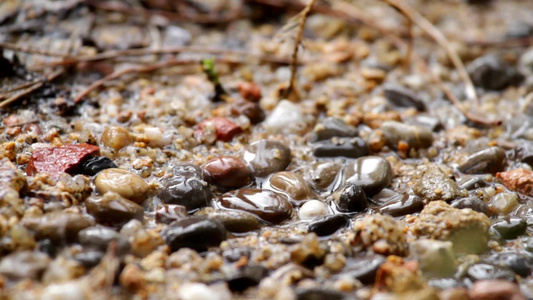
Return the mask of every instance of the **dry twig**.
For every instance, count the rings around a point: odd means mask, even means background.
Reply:
[[[22,92],[15,95],[7,99],[0,102],[0,109],[2,109],[13,103],[23,97],[29,95],[35,91],[43,87],[45,82],[50,81],[56,78],[61,75],[64,71],[63,69],[59,69],[46,76],[45,77],[45,78],[39,81],[34,81],[34,84]]]

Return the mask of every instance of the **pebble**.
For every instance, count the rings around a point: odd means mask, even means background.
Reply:
[[[333,198],[337,208],[339,211],[352,213],[364,211],[368,206],[368,201],[365,193],[361,187],[355,184],[347,184],[334,194]]]
[[[522,254],[510,252],[506,253],[497,253],[490,256],[485,259],[485,263],[486,262],[508,268],[512,270],[516,274],[522,277],[526,278],[531,274],[532,268],[531,259]]]
[[[500,279],[505,280],[511,282],[515,281],[515,275],[513,271],[508,268],[486,263],[476,263],[468,268],[466,275],[469,278],[473,281],[484,280],[489,280]]]
[[[112,168],[101,171],[95,178],[95,186],[97,191],[102,195],[108,192],[114,192],[127,199],[139,204],[145,201],[149,195],[150,191],[149,185],[139,176],[123,169],[116,168]]]
[[[495,173],[502,170],[504,166],[506,158],[505,151],[499,147],[490,147],[477,152],[469,156],[466,161],[458,167],[459,171],[469,174],[491,173]]]
[[[5,157],[0,159],[0,187],[7,189],[12,189],[18,192],[24,191],[27,186],[27,181],[25,175],[7,158]]]
[[[496,174],[496,177],[510,190],[519,192],[528,196],[533,196],[533,171],[528,170],[521,168],[505,172],[500,172]]]
[[[287,196],[267,190],[255,189],[242,189],[235,191],[226,193],[221,196],[220,203],[224,208],[240,210],[254,214],[262,220],[269,223],[278,224],[291,217],[292,213],[292,207]]]
[[[78,234],[78,240],[81,245],[88,248],[93,248],[103,252],[107,251],[109,246],[111,242],[116,242],[116,254],[120,256],[128,253],[130,249],[130,244],[128,240],[113,229],[108,227],[100,226],[93,226],[81,230]]]
[[[243,161],[237,157],[227,156],[221,156],[207,161],[202,167],[202,176],[205,181],[218,187],[224,189],[232,189],[244,186],[251,182],[251,172]]]
[[[515,68],[509,65],[499,57],[495,55],[489,54],[476,59],[469,64],[467,68],[470,76],[475,86],[491,90],[501,90],[520,81],[521,76]]]
[[[22,225],[34,233],[36,239],[41,240],[48,239],[58,244],[75,241],[78,236],[79,231],[93,225],[92,221],[78,213],[56,212],[52,212],[39,217],[24,218],[20,221]]]
[[[434,132],[438,132],[445,128],[444,127],[440,120],[438,118],[424,115],[417,115],[417,116],[411,119],[405,120],[408,124],[420,126],[426,128],[431,131]]]
[[[447,241],[441,241],[425,239],[421,239],[410,243],[410,253],[416,258],[419,263],[419,266],[425,276],[436,277],[453,277],[456,268],[455,265],[455,256],[453,252],[453,246],[451,242]]]
[[[83,289],[78,282],[66,282],[53,284],[48,285],[42,292],[40,296],[40,300],[82,300],[87,299]]]
[[[270,174],[285,170],[291,161],[291,151],[287,145],[278,141],[264,139],[255,142],[249,145],[243,154],[243,159],[249,166],[254,177],[264,177]]]
[[[181,205],[187,208],[187,210],[192,211],[204,207],[210,203],[212,198],[212,195],[210,187],[202,178],[202,173],[201,169],[193,165],[177,165],[172,170],[172,176],[164,178],[162,181],[163,186],[158,196],[164,203]]]
[[[82,171],[82,165],[85,161],[99,153],[99,147],[87,144],[80,144],[76,145],[66,145],[58,147],[40,147],[35,149],[32,154],[26,168],[26,172],[29,176],[33,176],[39,173],[48,173],[53,179],[58,179],[61,174],[65,172],[71,174],[77,174]]]
[[[345,171],[346,183],[358,185],[362,188],[366,195],[370,197],[380,192],[384,188],[390,185],[393,175],[392,167],[386,159],[376,156],[359,157],[356,161],[345,166]]]
[[[420,111],[425,111],[426,107],[423,101],[411,90],[405,87],[395,84],[386,84],[383,86],[385,98],[389,101],[396,106],[403,107],[413,107]]]
[[[214,291],[210,289],[207,285],[200,283],[185,283],[180,287],[178,291],[178,295],[179,299],[186,300],[221,300],[221,297]]]
[[[455,208],[460,209],[468,208],[473,210],[484,214],[488,216],[490,212],[488,204],[486,203],[482,200],[476,197],[467,197],[469,198],[465,198],[454,200],[451,204],[451,206]]]
[[[270,186],[274,191],[284,193],[292,200],[297,203],[303,201],[301,200],[315,199],[318,197],[311,188],[302,176],[298,174],[291,172],[287,171],[283,171],[275,174],[269,179]]]
[[[263,123],[263,125],[268,132],[275,133],[295,133],[302,132],[307,126],[304,116],[299,106],[287,100],[281,100]]]
[[[328,117],[314,127],[313,134],[310,142],[315,142],[324,140],[328,140],[334,137],[357,137],[358,133],[357,129],[353,126],[348,124],[342,120],[337,118],[332,117]]]
[[[199,123],[196,131],[195,132],[195,136],[202,136],[204,129],[209,123],[213,124],[215,129],[216,135],[216,140],[227,142],[229,142],[237,135],[243,132],[243,129],[237,124],[230,120],[226,118],[220,117],[214,117],[203,121]]]
[[[269,272],[265,267],[258,265],[248,265],[240,269],[237,273],[227,280],[228,288],[232,291],[237,292],[241,292],[245,291],[249,287],[257,286],[261,280],[267,276]]]
[[[186,207],[179,205],[159,205],[156,210],[155,213],[155,217],[157,222],[167,224],[182,218],[188,215]]]
[[[369,254],[371,255],[361,256],[357,257],[348,259],[345,266],[341,272],[332,278],[342,278],[340,277],[348,276],[358,280],[364,284],[373,284],[376,278],[376,275],[380,266],[387,260],[384,256],[376,254]]]
[[[524,141],[518,145],[516,149],[516,153],[517,157],[520,161],[529,165],[529,166],[533,166],[533,142],[529,141]],[[533,115],[533,105],[531,105],[531,106],[532,113],[528,115]],[[533,102],[533,92],[531,98]]]
[[[308,231],[317,234],[317,236],[328,236],[333,234],[340,229],[348,227],[350,224],[349,218],[347,216],[340,214],[336,214],[334,215],[329,215],[321,218],[317,220],[311,222],[308,226]]]
[[[89,269],[99,264],[105,254],[101,251],[97,250],[85,250],[85,251],[78,253],[73,256],[73,259],[77,261],[86,268]]]
[[[328,210],[327,206],[324,202],[317,200],[309,200],[303,204],[299,210],[299,216],[301,220],[310,220],[315,219],[319,217],[326,216],[324,215],[328,214]]]
[[[507,192],[503,192],[493,196],[490,201],[490,207],[492,211],[496,214],[507,215],[513,211],[518,205],[518,196],[514,193]]]
[[[487,249],[488,235],[488,231],[491,224],[490,219],[484,214],[468,209],[456,209],[442,201],[432,201],[426,205],[416,220],[411,230],[415,236],[435,239],[444,241],[448,240],[453,243],[454,253],[482,253]]]
[[[95,175],[101,171],[112,168],[117,168],[117,166],[112,160],[107,157],[103,156],[99,156],[101,157],[96,157],[89,159],[83,163],[82,168],[82,174],[90,176],[94,176]]]
[[[461,189],[472,190],[480,188],[487,187],[488,186],[488,182],[484,179],[484,176],[476,175],[465,175],[460,178],[457,182],[458,188]]]
[[[224,226],[227,231],[235,233],[241,233],[253,231],[260,229],[262,227],[262,223],[252,214],[241,211],[220,210],[216,210],[208,215],[208,219],[217,221]]]
[[[385,121],[381,126],[381,130],[383,131],[386,141],[389,147],[396,149],[398,146],[399,142],[405,142],[411,148],[418,149],[423,148],[427,148],[431,146],[433,142],[433,134],[429,129],[422,127],[414,125],[409,125],[395,121]]]
[[[469,294],[472,300],[489,300],[502,299],[509,300],[526,300],[526,297],[523,296],[519,288],[515,283],[503,280],[482,280],[475,282],[470,291]]]
[[[257,103],[246,101],[238,101],[231,107],[231,111],[233,114],[246,116],[250,121],[251,124],[257,124],[265,120],[265,113],[261,106]]]
[[[458,188],[457,183],[446,175],[440,168],[440,167],[434,164],[428,165],[421,178],[416,183],[413,188],[413,192],[420,197],[427,201],[432,201],[439,200],[450,201],[462,195]]]
[[[424,203],[420,197],[414,195],[410,195],[406,194],[402,195],[398,195],[386,203],[379,207],[379,211],[381,214],[390,215],[394,217],[399,217],[420,212],[424,208]]]
[[[342,169],[342,165],[337,162],[315,162],[305,169],[304,177],[315,189],[320,190],[325,190],[329,188],[335,189],[334,185],[337,181],[337,178]]]
[[[357,245],[372,249],[376,253],[386,255],[395,255],[402,256],[407,253],[407,244],[406,237],[403,231],[404,223],[389,216],[378,214],[373,215],[365,215],[363,218],[356,220],[353,227],[355,236],[351,242],[352,245]]]
[[[316,157],[338,157],[357,158],[368,155],[370,151],[368,145],[363,139],[359,138],[332,138],[329,140],[324,140],[317,142],[313,145],[313,155]]]
[[[241,96],[245,99],[252,102],[258,102],[262,99],[262,94],[260,88],[256,83],[252,82],[240,82],[237,88]]]
[[[346,300],[350,298],[346,295],[336,290],[321,289],[317,288],[313,288],[309,289],[303,289],[299,290],[296,294],[297,300],[317,300],[321,299],[336,300]]]
[[[519,217],[512,217],[495,222],[491,227],[498,232],[502,238],[509,240],[514,239],[521,235],[525,233],[527,228],[527,222],[523,219]]]
[[[199,252],[207,251],[208,247],[216,247],[223,241],[226,239],[226,231],[222,225],[216,221],[195,217],[189,217],[174,222],[162,231],[161,235],[166,244],[170,247],[172,252],[173,252],[185,247],[193,249]]]
[[[119,126],[113,126],[111,127],[106,127],[103,132],[100,138],[100,142],[105,146],[118,151],[123,148],[128,146],[135,141],[126,128]]]
[[[15,252],[3,257],[0,263],[0,273],[1,275],[14,280],[30,279],[35,280],[39,280],[43,273],[50,263],[50,258],[46,254],[38,252],[28,251],[18,251],[20,252]]]
[[[85,201],[87,212],[93,216],[94,216],[98,223],[105,224],[109,224],[115,226],[120,226],[133,219],[143,221],[144,210],[141,206],[134,202],[126,199],[114,192],[107,192],[101,197],[90,197]]]

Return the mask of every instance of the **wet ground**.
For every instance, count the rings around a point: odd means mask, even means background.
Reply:
[[[355,299],[533,299],[533,241],[531,237],[533,184],[533,35],[532,1],[408,1],[412,8],[432,22],[446,38],[444,44],[435,42],[425,29],[414,25],[385,3],[370,1],[316,3],[307,21],[299,57],[296,91],[286,97],[295,30],[285,26],[304,7],[296,1],[177,1],[175,6],[166,1],[1,1],[0,5],[0,117],[0,284],[2,297],[9,299]],[[468,79],[450,55],[450,51],[464,63]]]

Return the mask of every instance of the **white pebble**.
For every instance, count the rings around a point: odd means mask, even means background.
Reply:
[[[300,219],[304,220],[308,220],[323,216],[325,216],[328,212],[328,210],[326,204],[321,201],[317,200],[310,200],[306,202],[305,202],[300,209],[299,212]]]
[[[199,283],[186,283],[179,289],[178,294],[180,299],[185,300],[217,300],[221,298],[210,289],[207,285]]]
[[[42,294],[40,299],[45,300],[63,300],[61,299],[70,300],[82,300],[86,298],[80,284],[68,282],[64,283],[58,284],[52,284],[45,288]]]
[[[288,133],[294,133],[300,131],[305,128],[306,124],[304,118],[304,116],[299,107],[293,103],[287,100],[281,100],[276,107],[265,121],[264,124],[265,128],[269,131],[277,133],[283,132]]]

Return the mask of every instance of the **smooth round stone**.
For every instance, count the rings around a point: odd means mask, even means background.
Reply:
[[[291,152],[288,146],[283,143],[278,141],[268,140],[260,140],[250,144],[243,154],[243,159],[249,166],[252,171],[253,176],[258,177],[264,177],[270,174],[285,170],[291,161]]]
[[[202,179],[201,171],[198,167],[191,165],[181,165],[174,167],[172,171],[173,175],[162,180],[163,187],[158,196],[164,203],[171,204],[181,205],[187,208],[187,210],[192,211],[204,207],[209,204],[212,198],[211,190],[207,182]]]
[[[208,219],[217,221],[224,226],[226,230],[236,233],[242,233],[257,230],[261,228],[262,224],[255,215],[241,211],[220,210],[216,210],[208,215]]]
[[[123,169],[112,168],[101,171],[95,178],[95,185],[98,192],[103,195],[108,192],[114,192],[127,199],[139,204],[145,201],[149,195],[150,189],[148,184],[139,176]]]
[[[492,225],[492,229],[496,230],[500,234],[502,238],[507,239],[514,239],[521,235],[525,234],[527,227],[527,222],[523,219],[519,217],[509,217],[511,218],[501,220],[497,222]]]
[[[302,205],[299,210],[299,216],[301,220],[309,220],[324,216],[328,214],[328,210],[327,206],[324,202],[317,200],[309,200]]]
[[[358,133],[357,129],[353,126],[346,123],[342,120],[337,118],[332,117],[328,117],[314,127],[313,134],[311,141],[313,142],[330,139],[334,137],[355,137]]]
[[[102,144],[117,151],[133,143],[133,139],[126,128],[119,126],[115,126],[113,127],[107,127],[103,132],[101,136],[100,140]]]
[[[203,165],[202,168],[203,179],[208,182],[222,189],[229,189],[238,188],[246,185],[251,182],[251,174],[245,163],[240,159],[236,157],[226,156],[222,156],[210,160]]]
[[[345,168],[346,183],[353,184],[360,186],[367,196],[371,197],[379,192],[391,183],[393,175],[391,165],[386,159],[376,156],[369,156],[365,157],[361,157],[354,162],[349,164]]]
[[[400,107],[413,107],[420,111],[424,111],[426,107],[424,103],[414,92],[407,88],[396,84],[386,84],[383,86],[385,98],[393,104]]]
[[[458,167],[459,171],[469,174],[491,173],[495,173],[502,170],[504,166],[506,158],[505,151],[499,147],[490,147],[474,153],[468,157],[466,161]]]
[[[342,212],[348,212],[352,213],[356,212],[360,212],[364,210],[368,207],[368,201],[365,193],[361,187],[355,184],[348,184],[339,191],[334,194],[334,201],[336,205],[338,210]]]
[[[269,223],[278,224],[291,217],[293,209],[289,201],[288,197],[282,194],[267,190],[255,189],[241,189],[236,191],[225,193],[220,199],[220,203],[224,208],[241,210],[255,215],[262,220]]]
[[[357,158],[363,156],[369,155],[369,148],[367,144],[363,139],[359,138],[331,138],[333,139],[320,141],[313,145],[313,155],[316,157],[338,157]]]
[[[483,213],[488,216],[490,211],[489,206],[482,200],[476,197],[468,197],[470,198],[465,198],[454,200],[451,204],[452,207],[460,209],[469,208],[475,211]]]
[[[515,281],[515,275],[513,271],[508,268],[494,265],[486,263],[478,263],[471,266],[467,271],[467,276],[473,281],[484,280],[499,279],[503,279],[509,281]]]
[[[419,212],[423,209],[424,205],[422,200],[419,196],[405,194],[403,195],[399,195],[379,208],[379,212],[382,214],[386,214],[390,215],[394,217],[398,217]]]
[[[82,168],[83,172],[81,172],[85,175],[92,176],[103,170],[113,168],[117,168],[117,166],[112,160],[107,157],[103,156],[99,156],[101,157],[95,157],[90,159],[83,163]]]
[[[382,264],[386,262],[386,258],[382,255],[372,254],[374,255],[362,256],[351,259],[348,259],[344,268],[341,272],[332,278],[337,279],[345,276],[349,276],[360,281],[364,284],[373,284],[375,280],[377,272],[379,268]]]
[[[328,236],[335,233],[338,230],[349,226],[350,222],[347,216],[340,214],[334,215],[329,215],[315,221],[314,221],[308,225],[308,231],[317,234],[317,236]]]
[[[178,205],[161,205],[157,207],[155,214],[156,221],[160,223],[168,224],[174,221],[178,220],[187,216],[187,210],[184,206]]]
[[[311,165],[310,170],[305,173],[304,176],[313,187],[319,190],[323,190],[327,189],[332,186],[335,182],[338,175],[342,168],[342,164],[335,162],[319,162]]]
[[[87,212],[93,216],[94,216],[98,223],[105,224],[110,224],[115,226],[119,226],[133,219],[141,221],[143,220],[144,211],[142,207],[134,202],[128,200],[113,192],[109,192],[104,194],[101,198],[94,197],[90,197],[85,201]]]
[[[185,247],[193,249],[199,252],[207,251],[208,247],[216,247],[223,241],[226,239],[226,231],[222,225],[216,221],[195,217],[189,217],[174,222],[161,232],[161,235],[166,244],[170,247],[172,252],[173,252]]]
[[[129,252],[130,248],[130,244],[128,240],[117,232],[114,229],[102,226],[94,226],[86,228],[78,233],[78,240],[81,245],[87,248],[93,248],[104,252],[107,251],[109,245],[112,241],[116,242],[117,246],[117,251],[116,249],[118,255],[123,255]]]
[[[494,213],[499,214],[506,215],[513,211],[518,205],[518,197],[515,193],[505,192],[494,195],[490,201],[490,205]]]
[[[388,145],[393,148],[397,149],[399,141],[402,141],[408,144],[410,148],[414,148],[416,149],[423,148],[427,148],[431,146],[433,142],[433,137],[432,132],[428,129],[420,126],[410,125],[394,121],[386,121],[381,125],[381,129],[383,132]]]
[[[264,277],[268,276],[268,269],[262,266],[258,265],[247,265],[240,269],[239,269],[238,273],[233,276],[227,280],[228,287],[231,291],[236,292],[241,292],[245,290],[250,287],[257,286]]]
[[[283,171],[275,174],[269,179],[270,187],[277,192],[285,193],[289,197],[297,202],[304,200],[310,199],[317,198],[316,194],[309,186],[305,180],[301,175],[291,172],[287,171]]]
[[[516,274],[522,277],[526,277],[530,275],[532,270],[532,267],[530,259],[523,255],[518,253],[514,253],[498,253],[490,256],[485,259],[486,262],[508,268],[512,270]]]

